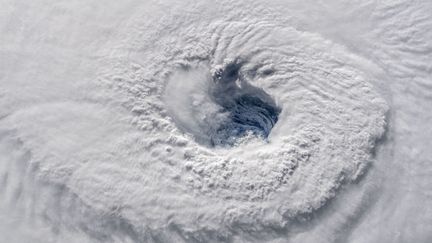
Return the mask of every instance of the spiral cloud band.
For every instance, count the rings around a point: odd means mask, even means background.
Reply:
[[[245,1],[199,2],[166,1],[143,3],[131,0],[121,4],[108,0],[107,13],[99,9],[101,3],[63,3],[51,8],[34,1],[45,17],[60,18],[56,24],[44,22],[25,33],[29,38],[20,43],[15,32],[7,32],[1,43],[16,43],[1,48],[5,68],[1,68],[0,114],[1,184],[0,216],[6,219],[19,218],[19,228],[12,219],[0,223],[0,232],[10,231],[9,240],[47,242],[318,242],[380,242],[374,233],[368,238],[357,237],[364,228],[360,218],[367,218],[374,205],[380,205],[379,192],[389,201],[393,176],[385,172],[395,148],[390,136],[403,121],[396,122],[394,110],[399,106],[401,117],[405,117],[405,102],[395,106],[392,96],[405,90],[394,84],[390,90],[388,84],[408,77],[429,78],[431,68],[414,61],[406,65],[386,53],[390,40],[412,45],[424,43],[423,39],[408,44],[384,31],[388,23],[398,23],[396,15],[385,15],[395,9],[412,9],[405,6],[373,3],[349,6],[342,2],[320,6],[309,3],[250,3]],[[46,29],[43,35],[32,32],[45,26],[70,29],[69,37],[56,36],[58,29]],[[349,14],[363,16],[370,11],[374,9],[365,23],[353,16],[351,29],[342,21]],[[386,236],[385,240],[423,239],[426,228],[414,236],[407,234],[401,238]],[[58,16],[70,16],[83,21],[75,30],[67,18]],[[429,83],[416,79],[415,83],[430,90]],[[395,163],[394,167],[404,179],[405,170]],[[419,104],[417,114],[427,114]],[[10,0],[9,9],[17,8]],[[416,59],[407,55],[405,62]],[[334,11],[327,10],[322,6],[331,6]],[[416,68],[418,76],[409,73]]]

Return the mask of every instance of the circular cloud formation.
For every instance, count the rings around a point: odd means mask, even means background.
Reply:
[[[115,89],[122,104],[133,112],[132,124],[141,130],[138,144],[129,150],[139,153],[135,166],[121,168],[136,176],[113,175],[99,184],[110,185],[112,180],[128,186],[128,190],[109,192],[111,187],[106,186],[108,197],[101,199],[97,188],[83,190],[82,177],[91,176],[88,171],[82,173],[76,191],[89,205],[97,205],[108,210],[120,203],[124,209],[117,212],[137,229],[163,238],[167,231],[195,240],[225,239],[235,232],[259,233],[284,228],[296,217],[310,213],[324,205],[328,199],[332,198],[342,184],[353,182],[363,173],[371,160],[376,141],[384,132],[387,105],[368,81],[368,75],[357,69],[355,63],[362,60],[347,49],[316,34],[297,30],[274,16],[243,19],[240,12],[204,20],[192,14],[186,16],[175,15],[156,26],[148,20],[143,23],[134,18],[113,58],[101,73],[101,83]]]
[[[260,1],[170,1],[107,0],[59,1],[48,4],[42,0],[26,1],[5,0],[0,13],[2,32],[0,39],[0,216],[0,233],[6,242],[347,242],[428,242],[432,233],[432,210],[426,210],[431,204],[432,113],[430,108],[432,71],[432,1],[421,0],[409,1]]]

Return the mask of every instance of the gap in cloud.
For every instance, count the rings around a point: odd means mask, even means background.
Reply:
[[[212,100],[222,108],[222,112],[227,113],[227,118],[224,123],[220,124],[211,140],[212,146],[223,145],[232,145],[236,143],[238,139],[250,135],[254,135],[266,139],[269,135],[271,130],[278,120],[281,109],[277,107],[272,97],[263,90],[249,84],[240,73],[243,63],[239,61],[235,61],[216,71],[213,76],[213,86],[210,93]]]
[[[218,69],[210,75],[207,67],[189,68],[180,70],[169,78],[165,91],[165,101],[170,114],[179,129],[193,136],[198,143],[211,147],[231,147],[248,137],[260,138],[266,140],[277,121],[281,110],[276,104],[272,97],[263,90],[251,85],[241,73],[243,62],[237,60]]]

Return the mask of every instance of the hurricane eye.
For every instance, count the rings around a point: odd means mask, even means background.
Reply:
[[[277,122],[281,110],[276,104],[272,97],[263,90],[250,84],[243,76],[240,71],[242,66],[238,61],[220,68],[212,74],[208,75],[208,68],[198,68],[194,70],[183,70],[170,79],[166,92],[166,101],[171,114],[179,129],[192,135],[198,143],[212,147],[229,147],[234,145],[248,137],[258,138],[267,141],[272,129]]]
[[[237,139],[250,134],[254,135],[263,139],[267,139],[272,129],[278,120],[281,109],[277,107],[271,96],[261,89],[252,86],[246,83],[239,86],[233,84],[234,81],[233,76],[238,77],[238,69],[231,66],[227,66],[227,75],[222,76],[221,82],[217,83],[210,94],[213,101],[222,108],[222,112],[227,113],[227,119],[217,127],[216,131],[211,136],[212,144],[219,145],[231,145],[235,143]]]

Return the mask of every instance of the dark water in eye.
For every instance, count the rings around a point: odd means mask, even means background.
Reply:
[[[214,77],[217,84],[216,88],[212,94],[215,102],[221,106],[223,112],[228,114],[228,119],[218,127],[215,134],[211,138],[211,143],[213,146],[218,145],[233,145],[237,139],[243,137],[249,133],[265,139],[269,136],[271,130],[278,120],[281,109],[276,106],[271,96],[261,89],[252,86],[247,83],[239,73],[242,65],[241,61],[227,65],[223,70],[219,70],[215,73]],[[244,82],[242,86],[235,85],[236,81]]]
[[[229,137],[243,137],[247,132],[251,132],[254,134],[264,138],[267,138],[271,131],[271,130],[278,120],[278,116],[280,112],[280,109],[263,101],[259,98],[249,94],[245,94],[236,98],[231,102],[222,104],[224,108],[229,114],[230,122],[224,124],[219,128],[218,132],[225,135],[229,141]]]

